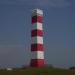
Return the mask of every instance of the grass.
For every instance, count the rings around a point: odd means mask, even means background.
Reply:
[[[4,70],[0,70],[0,75],[75,75],[75,70],[68,70],[56,68],[51,68],[47,67],[41,68],[33,68],[29,67],[31,68],[18,69],[15,69],[11,71]]]

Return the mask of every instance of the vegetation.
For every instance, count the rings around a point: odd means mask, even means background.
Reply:
[[[73,66],[68,69],[72,70],[75,70],[75,66]]]
[[[28,67],[24,68],[14,69],[10,71],[4,70],[0,70],[0,75],[75,75],[75,70],[68,70],[56,68],[47,67],[39,68],[35,68]]]

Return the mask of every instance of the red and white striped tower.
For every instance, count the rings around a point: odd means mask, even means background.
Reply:
[[[32,25],[31,38],[31,64],[29,64],[33,67],[40,67],[44,66],[44,56],[43,43],[43,28],[42,21],[43,15],[43,11],[39,9],[34,9],[32,13]]]

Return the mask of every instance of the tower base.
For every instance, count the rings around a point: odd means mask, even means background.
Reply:
[[[43,67],[44,65],[44,59],[31,59],[31,63],[30,66],[33,67]]]

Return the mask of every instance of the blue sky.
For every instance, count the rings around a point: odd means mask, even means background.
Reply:
[[[31,36],[30,38],[31,32],[31,14],[33,9],[38,8],[43,10],[44,12],[43,25],[44,31],[44,35],[45,57],[45,63],[47,64],[51,64],[55,66],[56,67],[61,67],[66,68],[75,65],[75,1],[73,0],[0,0],[0,66],[3,67],[19,67],[25,64],[26,65],[28,65],[30,61],[30,46]]]

